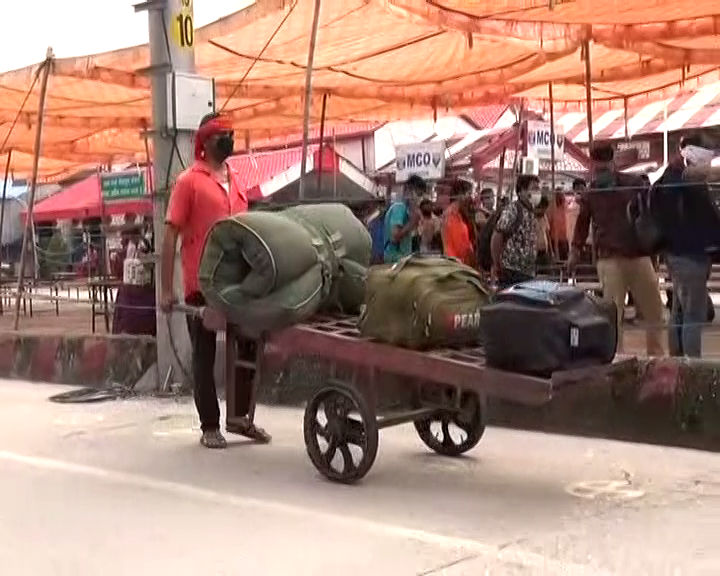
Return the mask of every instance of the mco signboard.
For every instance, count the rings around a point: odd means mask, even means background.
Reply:
[[[551,159],[551,141],[552,137],[549,123],[536,121],[527,121],[527,138],[528,156],[547,160]],[[562,133],[558,133],[557,128],[554,135],[555,139],[555,160],[558,161],[563,158],[565,137]]]
[[[446,146],[444,141],[439,141],[396,146],[396,182],[406,182],[414,174],[428,180],[438,180],[444,176],[445,168],[445,156]]]

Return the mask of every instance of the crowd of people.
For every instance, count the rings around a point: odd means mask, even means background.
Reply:
[[[619,350],[623,350],[623,325],[625,305],[629,297],[645,327],[647,355],[662,356],[667,351],[663,332],[668,328],[667,349],[672,356],[702,356],[702,326],[714,310],[709,301],[707,282],[711,271],[711,251],[720,248],[720,217],[711,197],[707,181],[713,154],[699,136],[682,139],[678,153],[659,180],[651,186],[647,177],[621,172],[616,165],[611,145],[596,145],[591,151],[592,168],[590,185],[580,179],[573,181],[572,192],[579,207],[575,223],[569,227],[568,197],[561,191],[542,190],[537,176],[518,175],[513,201],[496,200],[491,188],[475,194],[472,182],[457,177],[451,185],[447,208],[439,211],[429,198],[427,184],[415,175],[404,184],[402,196],[388,207],[383,218],[383,261],[391,264],[413,253],[442,253],[485,272],[499,289],[534,278],[550,268],[567,267],[568,275],[573,275],[590,250],[604,298],[615,303],[619,312],[617,322]],[[665,261],[674,286],[667,294],[672,312],[666,326],[657,269],[658,261]]]

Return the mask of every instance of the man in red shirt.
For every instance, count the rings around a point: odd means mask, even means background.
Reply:
[[[171,195],[167,212],[162,253],[162,294],[161,307],[166,313],[170,312],[175,301],[173,289],[174,262],[178,236],[182,237],[181,257],[186,304],[202,307],[205,303],[199,287],[198,272],[206,237],[212,227],[217,221],[247,210],[248,204],[238,175],[225,160],[232,154],[234,144],[232,127],[228,120],[218,114],[211,114],[202,119],[195,141],[195,163],[178,177]],[[192,346],[193,360],[194,398],[202,429],[201,445],[210,448],[225,448],[227,444],[220,430],[220,413],[213,374],[216,349],[216,334],[206,329],[200,318],[188,317],[188,325]]]

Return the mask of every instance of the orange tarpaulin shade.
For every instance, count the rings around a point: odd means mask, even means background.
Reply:
[[[610,102],[655,91],[676,90],[689,78],[717,75],[719,45],[715,34],[720,16],[720,2],[704,0],[556,1],[554,11],[538,0],[467,1],[449,0],[348,0],[322,3],[314,67],[311,123],[320,122],[321,94],[328,94],[326,132],[339,123],[421,118],[457,113],[483,103],[499,103],[514,97],[545,98],[549,81],[553,81],[556,101],[582,101],[583,64],[578,49],[585,39],[593,40],[593,98]],[[302,120],[304,82],[313,0],[258,0],[254,5],[195,31],[196,72],[216,79],[217,104],[232,116],[239,144],[256,142],[298,131]],[[147,152],[140,134],[150,126],[150,80],[143,71],[150,64],[147,45],[107,53],[54,61],[49,83],[41,167],[42,176],[58,174],[58,161],[65,167],[144,161]],[[37,71],[37,66],[0,74],[0,142],[4,141]],[[36,86],[5,145],[21,153],[31,154],[38,99]]]

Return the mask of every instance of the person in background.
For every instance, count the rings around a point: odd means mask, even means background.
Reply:
[[[491,239],[491,247],[493,266],[492,273],[501,289],[534,278],[537,253],[536,242],[536,232],[537,222],[533,211],[540,204],[542,196],[540,191],[539,180],[536,176],[522,175],[517,178],[517,200],[507,205],[499,218]]]
[[[403,196],[401,200],[395,202],[388,208],[384,218],[384,237],[385,241],[384,252],[384,263],[394,263],[412,254],[412,238],[416,232],[421,219],[418,202],[427,193],[427,186],[424,180],[416,175],[412,175],[403,187]]]
[[[566,261],[569,254],[568,229],[567,202],[565,195],[561,188],[556,188],[551,208],[548,212],[548,217],[553,251],[559,260]],[[585,182],[581,180],[576,180],[573,184],[573,190],[579,192],[575,187],[577,182],[579,188]]]
[[[646,331],[646,351],[649,356],[663,356],[662,335],[663,310],[657,278],[650,255],[645,253],[640,246],[633,227],[627,217],[627,207],[644,187],[643,181],[636,176],[619,172],[614,164],[614,152],[612,146],[600,144],[591,149],[592,170],[593,178],[590,191],[584,194],[580,201],[580,210],[574,231],[568,264],[569,273],[574,273],[592,224],[594,233],[594,247],[597,258],[597,270],[604,298],[616,304],[617,312],[618,350],[623,351],[622,325],[627,291],[632,291],[639,312],[645,321],[651,325]]]
[[[384,221],[387,204],[386,200],[383,198],[376,201],[374,208],[366,219],[366,225],[372,241],[372,248],[371,265],[383,264],[384,259],[385,242],[384,229]]]
[[[568,234],[569,238],[573,237],[574,232],[580,207],[581,199],[587,192],[587,182],[583,179],[575,179],[572,185],[572,198],[565,197],[568,226]],[[591,227],[586,243],[581,252],[581,264],[594,265],[595,260],[593,252],[594,252],[592,245],[593,239],[593,232]]]
[[[493,190],[490,188],[483,188],[480,193],[479,198],[479,202],[476,210],[475,221],[478,232],[478,235],[488,221],[494,212],[495,199]]]
[[[536,263],[539,271],[549,272],[549,268],[552,264],[554,259],[553,244],[551,240],[550,227],[547,215],[549,204],[548,198],[543,195],[538,206],[535,211],[536,223],[536,246],[537,254]]]
[[[711,268],[710,250],[720,247],[720,220],[712,202],[707,182],[707,176],[714,153],[699,136],[689,136],[681,139],[678,156],[671,162],[653,189],[653,202],[658,208],[659,222],[663,238],[663,250],[673,285],[672,298],[672,311],[669,324],[669,351],[672,356],[700,357],[702,353],[702,328],[708,317],[708,293],[707,282]]]
[[[419,207],[421,218],[418,226],[419,248],[419,253],[442,253],[441,228],[441,220],[433,212],[434,207],[433,202],[429,199],[425,198],[420,202]]]
[[[153,253],[154,249],[153,219],[152,216],[145,216],[143,219],[143,238],[146,245],[149,253]]]
[[[209,114],[203,118],[195,138],[195,162],[178,177],[169,200],[162,250],[161,273],[161,308],[166,314],[171,312],[176,300],[174,294],[174,269],[177,238],[182,237],[181,257],[186,304],[199,307],[206,305],[200,289],[198,275],[205,238],[216,221],[247,210],[248,204],[239,175],[226,161],[233,151],[233,129],[229,120],[218,114]],[[188,315],[187,320],[192,347],[192,356],[195,404],[199,415],[202,433],[201,444],[207,448],[222,449],[228,445],[220,429],[220,413],[213,374],[216,349],[216,333],[205,328],[201,318]]]
[[[445,255],[459,260],[468,266],[474,267],[477,263],[475,249],[477,241],[477,236],[472,208],[473,199],[472,195],[473,185],[469,181],[458,178],[453,181],[450,194],[451,203],[446,210],[443,218],[442,229],[442,241]]]

